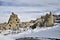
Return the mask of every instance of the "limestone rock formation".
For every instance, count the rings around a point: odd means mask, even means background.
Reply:
[[[36,21],[32,20],[28,22],[22,22],[22,27],[29,27],[35,24],[33,23]]]
[[[54,17],[50,11],[50,14],[45,14],[47,15],[40,17],[42,18],[38,18],[35,22],[34,25],[31,26],[33,29],[37,27],[49,27],[54,25]]]
[[[55,22],[54,20],[55,23],[60,23],[60,15],[53,15],[54,17]]]
[[[47,19],[46,26],[48,27],[49,26],[53,26],[54,24],[54,17],[50,11],[49,17]]]
[[[5,27],[7,23],[5,22],[6,23],[1,23],[0,26],[0,33],[2,30],[6,30],[6,28]]]
[[[6,24],[6,29],[13,29],[21,27],[21,23],[20,20],[17,15],[12,12],[12,16],[11,14],[10,16],[7,26]]]
[[[22,22],[21,24],[20,20],[17,15],[12,12],[12,16],[11,14],[10,17],[8,21],[8,23],[2,24],[4,25],[0,24],[0,30],[4,30],[11,29],[19,29],[21,27],[30,27],[34,29],[34,28],[39,27],[49,27],[54,25],[54,17],[50,11],[50,14],[46,14],[45,16],[40,16],[42,17],[35,20],[32,20],[28,22]],[[60,17],[59,16],[59,18],[60,18]]]
[[[2,30],[4,26],[5,27],[7,23],[1,23],[0,26],[1,27],[0,30],[2,27]]]

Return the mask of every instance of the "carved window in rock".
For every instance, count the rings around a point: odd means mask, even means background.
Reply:
[[[9,23],[12,24],[12,22]]]
[[[16,20],[17,22],[17,19]]]
[[[9,25],[10,27],[12,26],[10,25]]]
[[[17,23],[19,23],[18,21]]]

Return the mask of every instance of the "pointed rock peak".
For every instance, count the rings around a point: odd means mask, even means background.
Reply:
[[[52,14],[51,10],[50,12],[50,16]]]
[[[14,15],[14,12],[12,12],[12,15]]]
[[[17,15],[13,13],[15,12],[12,12],[12,15],[15,15]]]
[[[16,14],[13,12],[12,11],[12,16],[17,16],[17,14]]]

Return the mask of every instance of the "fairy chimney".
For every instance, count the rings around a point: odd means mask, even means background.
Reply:
[[[8,24],[6,25],[6,29],[10,29],[17,28],[21,27],[21,23],[20,20],[16,14],[15,15],[13,11],[11,16],[10,14],[10,17],[8,21]]]
[[[47,23],[46,21],[46,26],[53,26],[54,24],[54,17],[50,11],[50,13],[48,19]]]

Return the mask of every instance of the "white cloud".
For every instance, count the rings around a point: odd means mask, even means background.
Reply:
[[[32,19],[36,19],[37,17],[40,17],[40,15],[43,15],[42,12],[44,13],[45,12],[53,11],[53,12],[60,12],[60,0],[0,0],[0,1],[2,1],[1,5],[0,5],[0,18],[1,19],[0,22],[7,22],[10,15],[12,11],[13,12],[16,13],[19,17],[21,19],[21,21],[27,21]],[[39,7],[35,7],[35,6],[34,7],[21,7],[21,6],[19,6],[17,7],[17,5],[21,5],[22,4],[22,5],[26,5],[27,3],[28,5],[33,6],[33,5],[36,5],[37,6],[37,5],[41,5]],[[4,6],[4,5],[7,5],[7,6]],[[23,20],[23,19],[25,19]],[[23,3],[23,4],[22,3]],[[1,5],[2,5],[2,6]],[[41,12],[41,13],[40,12]]]
[[[18,15],[19,19],[22,21],[28,21],[33,20],[40,17],[41,15],[45,15],[46,13],[44,12],[48,12],[51,11],[56,12],[60,10],[59,8],[55,7],[13,7],[9,6],[11,7],[7,6],[0,6],[0,22],[7,22],[9,18],[9,17],[11,14],[11,12],[13,12]]]
[[[37,6],[37,5],[40,5],[40,6],[48,6],[48,5],[56,6],[56,5],[60,7],[60,0],[10,0],[8,1],[8,0],[0,0],[1,1],[5,2],[2,5],[8,5],[9,6],[9,5],[12,5],[13,6],[21,5],[22,4],[22,5],[32,5],[33,6],[33,5],[36,5]],[[53,5],[52,4],[53,4]],[[58,5],[57,4],[58,4]]]

